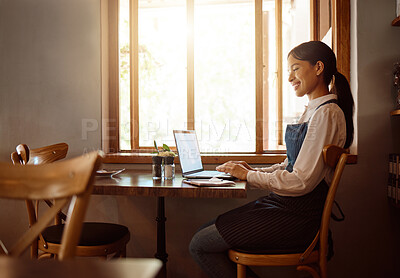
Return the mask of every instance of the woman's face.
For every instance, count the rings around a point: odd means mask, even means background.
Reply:
[[[319,76],[323,73],[320,67],[321,63],[319,62],[315,65],[313,65],[307,61],[298,60],[291,55],[288,58],[288,73],[289,75],[288,80],[291,84],[296,94],[296,96],[301,97],[307,94],[310,100],[314,98],[315,91],[320,81],[320,77]]]

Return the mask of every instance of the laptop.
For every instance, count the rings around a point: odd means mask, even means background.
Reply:
[[[212,171],[204,170],[202,162],[198,143],[196,134],[194,130],[174,130],[173,132],[175,140],[177,150],[179,158],[183,177],[193,179],[209,179],[215,177],[222,179],[229,180],[235,180],[236,178],[229,174],[217,171],[216,170]]]

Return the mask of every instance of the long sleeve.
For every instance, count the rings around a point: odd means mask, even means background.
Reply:
[[[273,172],[277,170],[281,170],[285,169],[288,163],[287,157],[284,161],[284,162],[271,165],[270,167],[254,168],[257,171],[269,173]]]
[[[343,147],[346,139],[346,128],[344,115],[340,108],[335,104],[327,104],[318,109],[313,115],[309,121],[308,130],[294,166],[292,172],[283,169],[279,169],[272,172],[250,171],[247,176],[248,183],[255,187],[268,189],[280,195],[289,196],[300,196],[311,192],[320,181],[324,178],[331,179],[332,172],[325,166],[322,154],[322,150],[325,145],[334,144]]]

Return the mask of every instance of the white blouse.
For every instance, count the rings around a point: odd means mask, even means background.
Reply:
[[[298,123],[309,121],[307,133],[291,173],[285,169],[288,162],[286,158],[282,163],[273,165],[265,168],[256,168],[256,171],[249,171],[247,175],[247,180],[252,187],[263,188],[284,196],[302,196],[312,191],[324,177],[328,184],[332,179],[333,171],[325,165],[322,154],[322,150],[325,145],[332,144],[343,147],[346,140],[346,125],[344,113],[336,104],[332,103],[326,104],[315,110],[318,106],[327,101],[333,99],[337,99],[336,94],[329,94],[310,101]]]

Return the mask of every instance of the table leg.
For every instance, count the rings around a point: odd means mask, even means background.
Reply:
[[[159,259],[163,262],[163,266],[158,276],[159,277],[166,277],[166,264],[168,260],[168,255],[166,252],[166,243],[165,224],[166,220],[165,213],[165,202],[164,197],[158,197],[157,210],[157,215],[156,219],[157,223],[157,251],[154,257]]]

